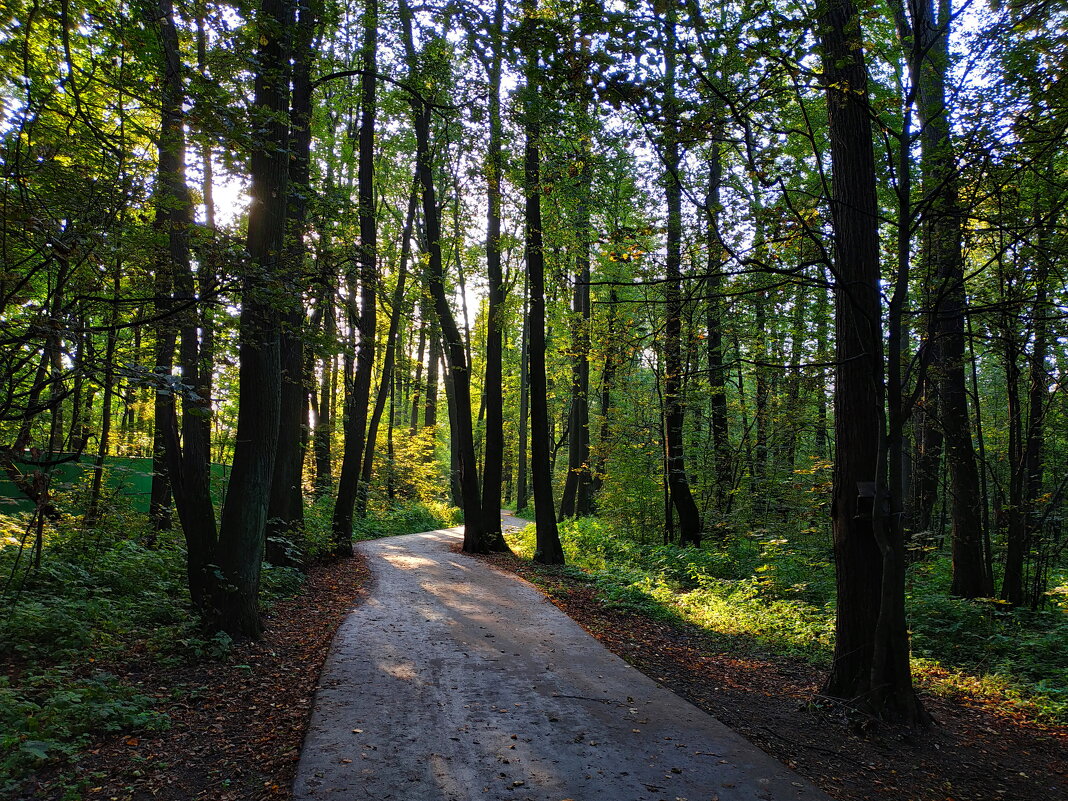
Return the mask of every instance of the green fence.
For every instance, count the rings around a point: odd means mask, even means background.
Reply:
[[[147,514],[149,508],[152,478],[152,459],[147,457],[107,457],[104,464],[105,476],[103,491],[104,498],[117,497],[138,511]],[[80,460],[62,463],[52,468],[51,491],[58,507],[64,511],[79,512],[87,494],[96,459],[83,458]],[[7,476],[0,473],[0,513],[33,511],[34,503],[24,496]],[[213,500],[221,504],[230,470],[229,465],[211,464]],[[19,465],[25,473],[34,469],[27,465]]]

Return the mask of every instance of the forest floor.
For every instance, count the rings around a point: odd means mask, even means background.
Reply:
[[[722,652],[700,628],[657,619],[604,602],[593,584],[574,574],[507,555],[482,557],[495,566],[517,574],[538,586],[554,603],[623,660],[712,715],[837,799],[850,801],[1062,801],[1068,798],[1068,727],[1039,725],[1000,707],[977,704],[965,697],[951,699],[922,694],[923,702],[937,724],[919,732],[868,719],[818,699],[821,669],[803,662],[763,655]]]
[[[299,595],[276,604],[265,617],[265,633],[261,641],[238,643],[224,661],[207,659],[195,666],[164,667],[137,653],[124,653],[121,664],[101,665],[144,694],[156,698],[155,710],[171,719],[169,729],[123,733],[100,738],[74,764],[42,771],[18,799],[137,801],[156,798],[165,801],[286,801],[292,797],[291,788],[320,673],[339,623],[367,593],[371,578],[363,558],[358,557],[314,566]]]
[[[496,554],[484,559],[496,568],[513,572],[537,585],[558,606],[614,652],[663,685],[702,708],[839,800],[848,801],[1055,801],[1068,798],[1068,728],[1036,725],[999,708],[975,705],[966,699],[923,698],[938,724],[919,734],[847,715],[843,710],[816,703],[819,669],[795,661],[718,652],[700,630],[659,620],[605,603],[582,577]],[[225,662],[206,661],[197,667],[163,668],[132,654],[127,663],[109,668],[158,701],[157,709],[171,718],[167,731],[113,735],[100,739],[70,770],[42,772],[22,798],[136,800],[287,801],[320,672],[338,623],[367,592],[369,577],[364,561],[358,557],[314,568],[302,594],[271,609],[262,641],[238,645]]]

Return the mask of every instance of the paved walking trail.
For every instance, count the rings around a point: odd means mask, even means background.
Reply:
[[[294,801],[374,799],[378,801],[698,801],[829,801],[825,795],[707,714],[664,689],[608,651],[526,582],[454,551],[463,529],[448,529],[360,543],[375,578],[370,596],[342,623],[323,673],[294,786]],[[506,526],[525,522],[505,517]]]

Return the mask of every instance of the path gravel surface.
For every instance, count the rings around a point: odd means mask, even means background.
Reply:
[[[527,583],[457,552],[463,529],[448,529],[360,543],[375,578],[370,595],[341,625],[321,679],[294,786],[294,801],[374,799],[378,801],[762,801],[828,801],[828,797],[707,714],[663,688],[608,651]],[[506,526],[525,522],[505,516]]]

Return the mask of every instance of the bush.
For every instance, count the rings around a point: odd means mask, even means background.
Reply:
[[[167,718],[153,711],[151,699],[123,685],[112,675],[102,672],[86,678],[75,678],[61,669],[43,672],[29,672],[23,675],[18,687],[13,687],[8,676],[0,677],[0,789],[11,789],[14,785],[12,779],[50,759],[69,757],[88,742],[92,733],[167,728]]]

